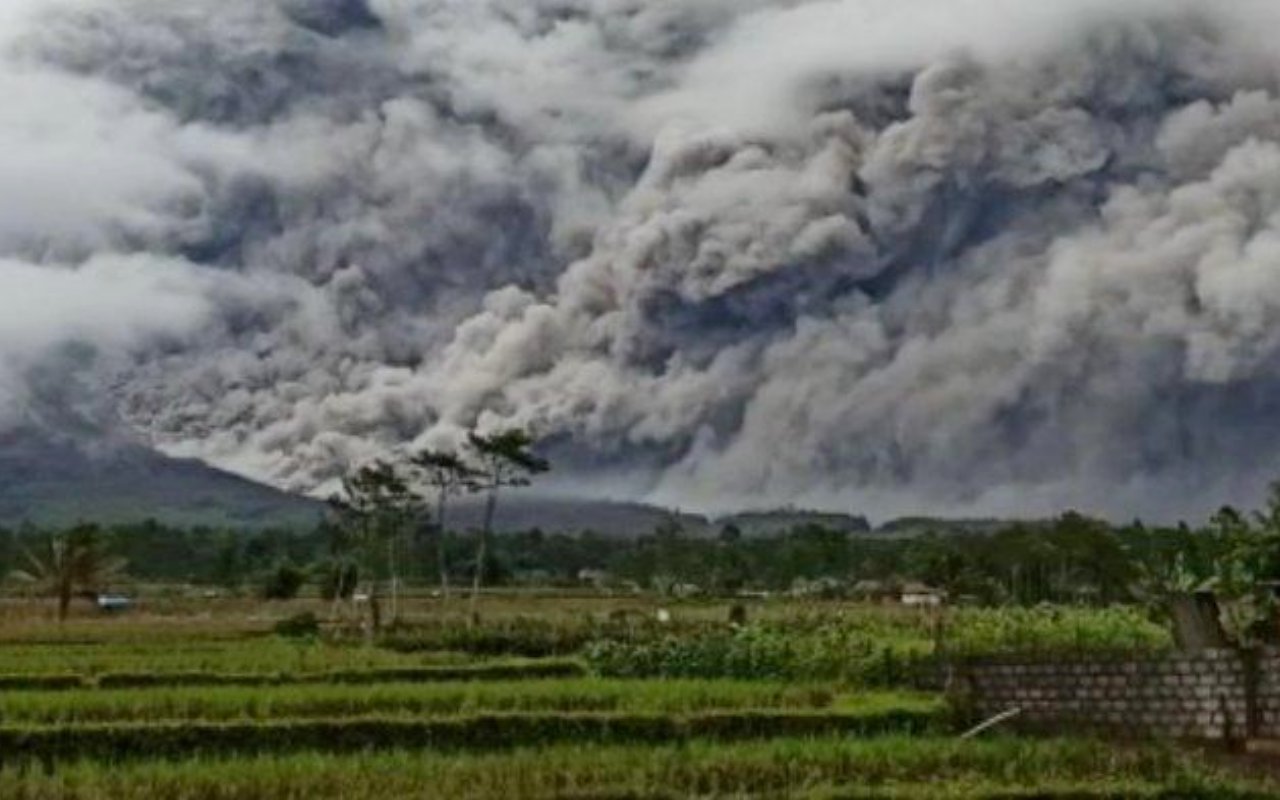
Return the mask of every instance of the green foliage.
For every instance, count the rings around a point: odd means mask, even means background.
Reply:
[[[322,599],[330,601],[337,599],[350,600],[359,584],[360,574],[358,565],[349,561],[339,559],[319,565],[320,583],[319,591]]]
[[[410,461],[418,479],[435,492],[435,516],[433,534],[436,542],[435,565],[439,575],[442,595],[447,597],[449,593],[449,568],[446,517],[447,505],[450,498],[463,492],[474,490],[478,471],[455,453],[437,450],[425,449],[415,454]]]
[[[89,677],[109,673],[144,673],[255,674],[274,675],[284,670],[300,674],[386,669],[457,663],[458,657],[445,654],[401,654],[385,650],[322,640],[309,650],[305,664],[297,661],[297,644],[274,636],[247,638],[184,638],[172,635],[144,632],[108,641],[48,641],[5,644],[0,651],[0,668],[10,674],[53,675],[75,674]]]
[[[1136,609],[1124,607],[1106,608],[1040,607],[1032,609],[959,609],[942,616],[926,613],[890,613],[867,610],[756,622],[740,627],[705,628],[621,639],[602,637],[594,639],[585,650],[586,660],[598,674],[616,677],[678,677],[792,680],[832,680],[860,686],[928,685],[939,680],[940,658],[955,655],[1151,652],[1170,647],[1169,633]]]
[[[1154,746],[1009,739],[957,742],[950,728],[953,713],[936,694],[851,689],[857,686],[910,684],[933,666],[934,645],[959,653],[1162,647],[1162,634],[1136,609],[1069,607],[935,612],[831,603],[754,603],[746,624],[730,625],[723,604],[682,603],[671,621],[658,622],[652,613],[587,614],[580,599],[553,598],[535,615],[489,614],[475,626],[438,617],[394,628],[365,648],[313,636],[304,644],[265,634],[258,609],[233,600],[257,633],[201,618],[83,621],[55,632],[9,631],[0,641],[0,690],[0,793],[35,800],[145,796],[159,800],[228,800],[239,797],[368,800],[402,796],[495,797],[874,797],[939,798],[1247,797],[1250,787],[1223,778],[1201,761]],[[570,653],[586,649],[597,671],[637,675],[626,679],[591,678],[582,662],[565,658],[490,663],[466,661],[502,652]],[[677,677],[729,674],[744,680]]]
[[[330,554],[338,562],[339,584],[335,589],[340,595],[341,580],[347,573],[347,566],[356,562],[364,568],[358,573],[368,578],[369,599],[368,608],[371,614],[371,630],[382,628],[381,593],[380,580],[388,581],[394,616],[397,610],[394,606],[398,596],[400,571],[399,552],[408,529],[421,514],[421,500],[398,465],[377,460],[342,479],[342,493],[331,498],[330,505],[339,523],[331,529]]]
[[[516,656],[534,658],[569,655],[579,652],[594,639],[622,634],[623,627],[590,620],[553,620],[519,616],[488,621],[480,625],[472,625],[459,620],[443,620],[400,627],[381,638],[378,644],[387,649],[404,653],[444,651],[465,653],[476,656]]]
[[[496,431],[487,435],[472,431],[468,433],[467,442],[469,453],[476,463],[470,474],[478,489],[485,490],[503,486],[518,486],[527,484],[530,476],[549,471],[549,462],[533,453],[531,449],[536,443],[532,435],[523,429],[513,428]]]
[[[832,707],[838,696],[828,687],[752,681],[629,681],[544,677],[538,680],[490,680],[419,683],[324,683],[132,688],[125,689],[83,688],[76,678],[72,689],[54,690],[33,684],[0,696],[0,717],[6,724],[43,725],[190,720],[216,721],[325,718],[329,719],[364,716],[440,716],[485,713],[611,712],[680,714],[713,711],[773,709],[778,710],[837,710],[847,713],[885,713],[896,710],[941,713],[939,697],[878,693],[841,697],[838,709]]]
[[[448,666],[392,667],[314,671],[302,670],[292,671],[220,672],[188,670],[121,672],[107,672],[96,675],[0,675],[0,686],[49,689],[70,689],[90,687],[109,689],[209,686],[274,686],[296,684],[327,684],[344,685],[510,680],[535,680],[583,676],[586,670],[578,661],[544,659],[533,661],[514,661]]]
[[[533,453],[531,449],[535,443],[531,434],[525,430],[512,428],[485,435],[473,430],[467,434],[467,448],[474,465],[468,480],[470,488],[486,494],[485,510],[475,558],[473,562],[472,588],[470,598],[470,616],[474,618],[480,589],[488,574],[500,562],[489,554],[489,544],[499,492],[504,487],[528,486],[533,475],[546,472],[551,468],[549,462]]]
[[[288,600],[296,598],[309,578],[306,571],[292,564],[284,563],[277,566],[265,576],[262,588],[262,597],[267,600]]]
[[[71,674],[0,674],[0,692],[67,690],[83,688],[85,681],[82,676]]]
[[[54,776],[10,771],[0,776],[17,796],[30,800],[99,800],[104,797],[146,797],[156,800],[305,797],[320,800],[380,800],[391,797],[444,797],[466,800],[525,797],[659,798],[714,797],[867,798],[925,800],[1019,798],[1090,800],[1159,798],[1237,800],[1270,796],[1165,748],[1149,746],[1120,747],[1096,741],[994,739],[959,743],[952,738],[891,736],[872,739],[833,737],[723,743],[705,741],[614,745],[576,743],[489,753],[429,752],[402,749],[346,755],[321,753],[165,762],[152,761],[115,764],[91,760],[58,767]]]
[[[680,741],[703,740],[730,741],[772,737],[863,736],[922,733],[940,723],[936,713],[897,709],[867,713],[780,711],[734,711],[678,715],[610,713],[495,714],[415,719],[393,718],[359,718],[336,720],[291,720],[212,723],[206,722],[0,727],[0,759],[8,763],[37,760],[70,761],[89,758],[114,764],[123,761],[256,754],[283,754],[295,752],[355,753],[376,749],[486,750],[515,747],[539,747],[565,742],[665,744]]]
[[[983,609],[959,609],[949,613],[946,630],[946,646],[952,654],[972,655],[1082,653],[1099,654],[1111,652],[1154,652],[1169,649],[1173,643],[1167,628],[1152,621],[1146,613],[1136,607],[1120,606],[1097,609],[1055,606],[1039,606],[1034,608]]]
[[[853,629],[834,624],[815,625],[800,631],[785,625],[755,624],[732,630],[707,633],[694,637],[669,636],[648,642],[597,641],[588,647],[585,657],[592,668],[602,675],[621,677],[763,679],[768,680],[830,680],[865,686],[887,686],[926,682],[932,678],[934,664],[924,651],[878,643]]]
[[[1273,498],[1262,512],[1246,515],[1226,508],[1204,527],[1151,528],[1139,524],[1117,527],[1071,512],[1041,523],[996,524],[981,532],[954,533],[941,522],[919,521],[916,535],[874,536],[804,524],[778,535],[749,536],[730,528],[718,536],[693,536],[674,520],[637,539],[612,539],[594,534],[533,531],[487,538],[484,533],[445,532],[439,519],[427,528],[413,482],[439,489],[434,482],[390,464],[375,464],[348,478],[347,496],[333,519],[310,530],[177,529],[150,522],[102,530],[102,552],[128,559],[134,578],[236,586],[283,563],[322,565],[315,571],[326,597],[349,597],[355,579],[384,580],[393,570],[413,583],[455,583],[474,578],[480,543],[487,541],[481,578],[487,584],[523,580],[577,586],[582,570],[598,573],[606,585],[657,588],[689,583],[712,595],[735,593],[743,589],[783,592],[798,584],[820,585],[834,597],[849,596],[859,580],[874,580],[890,591],[910,580],[945,590],[955,602],[1002,606],[1069,605],[1108,606],[1131,601],[1161,608],[1172,592],[1211,587],[1225,598],[1230,624],[1246,639],[1264,638],[1254,624],[1269,617],[1269,599],[1259,585],[1280,577],[1280,500]],[[427,453],[468,471],[445,491],[484,484],[484,488],[529,478],[505,462],[500,483],[474,473],[479,467],[449,454]],[[42,530],[0,533],[0,560],[18,568],[22,550],[39,549],[47,536]],[[410,530],[434,534],[409,536]]]
[[[288,638],[313,638],[319,636],[321,629],[320,619],[314,613],[309,611],[294,615],[278,622],[273,626],[273,630],[276,635]]]

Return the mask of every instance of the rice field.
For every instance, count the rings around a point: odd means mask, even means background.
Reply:
[[[636,681],[584,678],[578,679],[354,685],[312,684],[248,687],[165,687],[142,690],[131,689],[10,692],[0,695],[0,724],[62,725],[92,723],[196,720],[219,721],[388,716],[458,715],[480,713],[613,712],[640,713],[678,713],[759,709],[785,709],[863,711],[878,708],[938,709],[941,702],[936,696],[895,693],[875,693],[841,696],[828,687],[740,681]]]
[[[562,607],[544,597],[524,606],[494,597],[478,625],[437,613],[424,603],[406,625],[373,641],[332,632],[296,638],[273,634],[274,625],[299,608],[226,604],[205,621],[187,605],[118,618],[78,618],[61,627],[8,606],[0,619],[0,798],[191,800],[432,797],[465,798],[956,798],[1267,797],[1270,790],[1168,744],[1119,744],[1080,738],[1038,739],[1000,737],[960,741],[953,714],[940,692],[904,685],[871,685],[860,671],[833,670],[826,665],[927,653],[935,619],[888,609],[778,604],[756,610],[757,628],[726,628],[723,607],[701,604],[676,609],[677,621],[657,628],[631,607],[567,597]],[[1096,634],[1111,643],[1155,639],[1130,615],[1069,613],[996,619],[980,615],[965,623],[969,642],[989,647],[1006,641],[1068,642]],[[601,667],[644,655],[646,667],[615,678]],[[600,637],[609,637],[612,662],[592,658]]]
[[[732,744],[697,742],[688,744],[607,746],[575,743],[492,753],[448,753],[401,750],[343,756],[324,754],[144,762],[122,765],[83,761],[47,775],[34,771],[6,774],[6,796],[28,800],[99,800],[105,798],[146,797],[155,800],[226,800],[262,797],[360,800],[420,796],[451,798],[683,798],[687,797],[910,798],[1108,798],[1113,797],[1242,798],[1267,796],[1230,778],[1187,765],[1174,751],[1158,748],[1120,748],[1092,741],[999,739],[960,743],[951,738],[890,736],[864,740],[841,738],[774,739]]]

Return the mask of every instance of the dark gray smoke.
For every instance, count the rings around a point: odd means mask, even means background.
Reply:
[[[159,446],[295,489],[316,490],[352,463],[390,448],[451,441],[471,425],[528,424],[549,439],[566,483],[706,508],[791,502],[885,512],[1034,513],[1069,505],[1119,516],[1200,514],[1222,502],[1252,503],[1280,468],[1280,95],[1280,10],[1261,0],[1236,0],[1224,8],[1184,0],[511,0],[13,0],[0,16],[0,392],[8,427],[74,416],[123,420]],[[56,375],[98,388],[103,402],[50,410]]]

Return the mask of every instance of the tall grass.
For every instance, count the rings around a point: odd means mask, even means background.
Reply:
[[[956,654],[979,656],[1011,653],[1020,654],[1093,653],[1115,651],[1161,651],[1173,646],[1168,628],[1152,621],[1143,610],[1133,607],[1085,608],[1043,606],[1031,608],[985,609],[960,609],[950,612],[946,620],[945,641],[949,650]]]
[[[947,739],[889,737],[875,740],[792,739],[724,745],[705,742],[651,746],[566,745],[493,754],[443,754],[413,751],[345,756],[308,754],[279,757],[219,759],[109,766],[89,761],[71,765],[53,775],[0,773],[7,796],[27,800],[100,800],[141,796],[154,800],[228,800],[232,798],[343,798],[347,800],[384,800],[391,797],[491,798],[576,797],[1050,797],[1182,797],[1245,797],[1244,788],[1204,767],[1197,767],[1162,748],[1121,748],[1093,741],[1004,739],[964,742]]]
[[[404,654],[383,649],[310,640],[290,640],[272,636],[224,640],[137,640],[102,642],[79,642],[0,645],[0,674],[75,674],[91,676],[107,673],[130,672],[311,673],[335,670],[376,669],[419,666],[426,664],[456,664],[474,660],[463,655],[446,653]]]
[[[12,725],[193,720],[222,721],[402,715],[409,716],[448,715],[494,712],[647,712],[676,714],[716,710],[769,709],[826,709],[836,705],[837,695],[827,687],[758,682],[716,681],[674,681],[664,682],[580,679],[549,679],[545,681],[493,681],[466,683],[343,685],[316,684],[267,687],[168,687],[132,690],[92,690],[11,692],[0,694],[0,724]],[[937,708],[941,702],[937,697],[882,693],[838,698],[840,711]]]
[[[356,718],[218,722],[192,721],[137,724],[122,723],[48,726],[0,726],[0,763],[63,763],[85,758],[112,762],[229,755],[276,754],[311,751],[334,753],[367,752],[401,747],[458,750],[484,750],[547,746],[565,742],[642,743],[654,745],[708,739],[721,741],[830,735],[877,736],[892,733],[920,733],[942,727],[938,712],[931,710],[891,709],[861,712],[757,710],[706,712],[693,714],[597,713],[485,714],[433,717],[360,717]]]

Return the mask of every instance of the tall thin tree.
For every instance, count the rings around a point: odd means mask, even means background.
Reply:
[[[446,511],[448,500],[453,496],[471,488],[477,477],[477,471],[455,453],[428,449],[419,452],[411,458],[411,462],[420,472],[423,482],[434,490],[436,495],[436,511],[434,524],[436,543],[436,557],[442,597],[447,600],[450,592],[447,547]]]
[[[472,484],[473,490],[486,493],[486,503],[474,571],[469,611],[471,620],[475,619],[478,598],[488,557],[488,550],[499,493],[503,487],[528,486],[533,475],[547,472],[550,468],[549,462],[533,453],[534,439],[526,430],[513,428],[485,435],[473,431],[468,434],[467,448],[475,463],[476,472]]]
[[[409,521],[416,515],[419,499],[395,465],[385,461],[377,461],[360,469],[342,480],[343,494],[330,499],[330,503],[339,513],[339,519],[349,530],[363,553],[370,580],[368,594],[373,632],[381,628],[382,618],[379,591],[378,566],[380,552],[385,548],[385,562],[390,591],[392,619],[398,615],[399,578],[396,554],[400,538]]]

